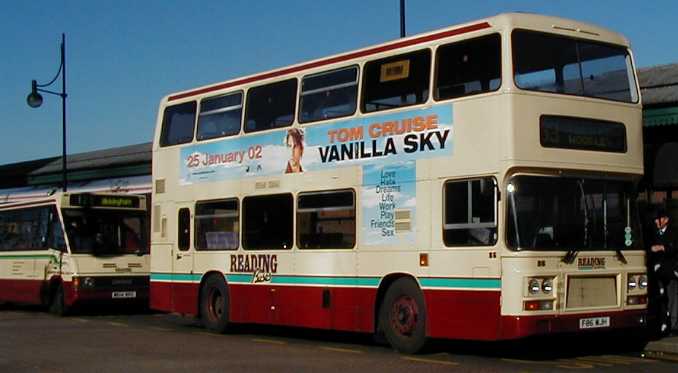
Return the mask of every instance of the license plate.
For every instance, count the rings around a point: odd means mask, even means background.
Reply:
[[[136,298],[136,292],[134,291],[119,291],[115,292],[112,292],[112,297],[113,299],[130,298]]]
[[[589,318],[579,319],[579,325],[580,329],[584,329],[601,328],[610,326],[610,317],[592,317],[594,318]]]

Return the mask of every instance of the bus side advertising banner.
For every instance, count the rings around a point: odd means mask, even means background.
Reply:
[[[279,131],[223,139],[219,141],[192,145],[181,149],[180,156],[180,184],[185,185],[204,182],[231,180],[247,177],[267,176],[327,169],[335,167],[358,166],[409,161],[425,158],[451,156],[453,149],[453,109],[451,103],[422,109],[410,110],[392,114],[359,118]]]
[[[382,245],[387,246],[414,245],[416,238],[415,234],[416,200],[416,161],[407,161],[383,165],[367,165],[363,167],[363,183],[361,195],[361,202],[363,217],[361,243],[369,246]]]

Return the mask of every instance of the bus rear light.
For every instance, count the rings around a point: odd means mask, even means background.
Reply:
[[[647,304],[647,295],[635,295],[633,296],[628,296],[627,299],[627,305],[643,305]]]
[[[545,311],[552,310],[555,308],[553,307],[554,301],[552,300],[534,300],[532,301],[525,301],[524,304],[524,310],[529,311]]]

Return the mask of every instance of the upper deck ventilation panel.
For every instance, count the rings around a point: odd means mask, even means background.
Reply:
[[[566,26],[552,25],[552,28],[558,30],[575,32],[596,36],[600,36],[600,34],[596,32],[591,31],[579,28],[569,27]]]

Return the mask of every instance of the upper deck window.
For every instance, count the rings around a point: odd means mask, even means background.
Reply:
[[[355,112],[357,103],[357,83],[358,67],[352,67],[343,69],[307,76],[302,79],[302,90],[300,100],[300,106],[299,121],[305,123],[346,116],[353,114]]]
[[[431,51],[426,49],[423,50],[368,62],[365,67],[365,73],[363,89],[362,111],[367,113],[424,103],[428,98],[429,90]]]
[[[512,35],[515,81],[517,86],[522,89],[601,98],[625,102],[638,102],[638,97],[631,59],[626,48],[602,43],[524,30],[515,30]]]
[[[287,79],[289,80],[280,81],[250,89],[247,96],[247,101],[245,127],[245,132],[253,132],[289,126],[293,122],[294,118],[297,89],[297,79]]]
[[[238,93],[208,98],[201,101],[200,108],[200,113],[198,119],[197,140],[203,140],[239,134],[241,121],[242,113],[242,92]]]
[[[501,84],[501,37],[497,34],[485,36],[442,46],[438,48],[436,56],[437,61],[435,87],[435,100],[441,100],[448,99],[497,90]]]
[[[167,146],[191,142],[193,139],[194,126],[196,113],[196,102],[193,101],[185,103],[167,107],[164,112],[162,130],[160,142],[160,146]]]

